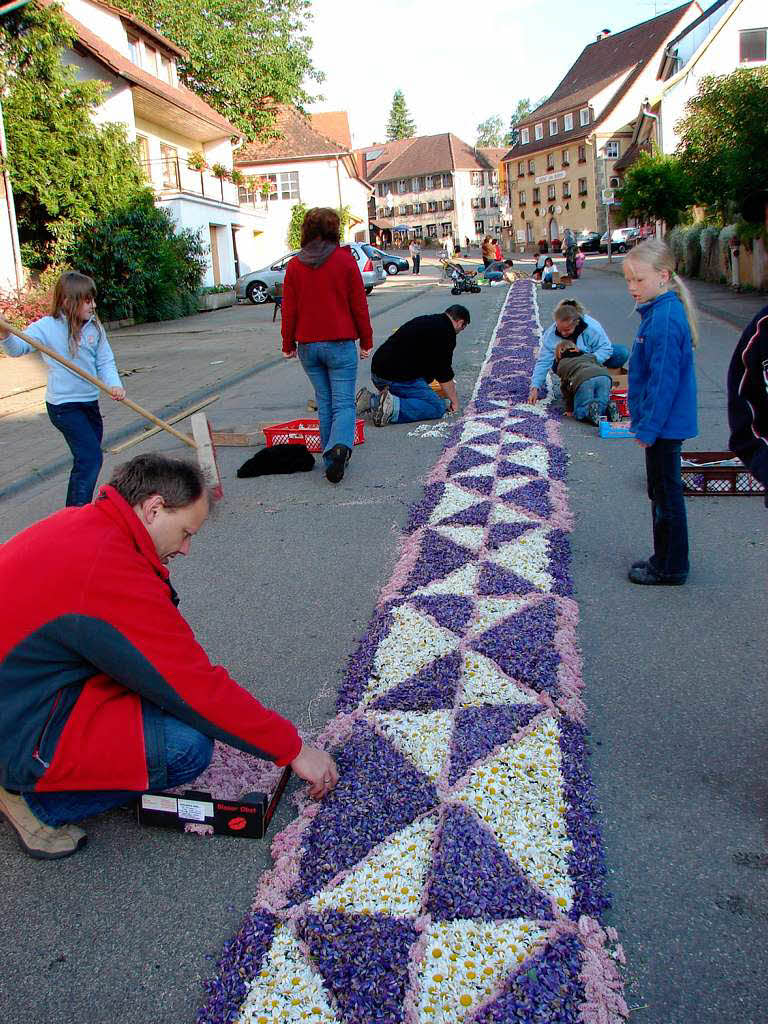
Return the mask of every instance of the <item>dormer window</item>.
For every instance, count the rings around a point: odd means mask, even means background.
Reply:
[[[549,132],[550,136],[556,135],[558,132],[558,118],[554,118],[549,120]]]
[[[535,125],[535,139],[539,140],[543,139],[543,133],[544,135],[543,127],[543,123],[539,123]]]
[[[159,74],[158,51],[153,47],[148,45],[145,41],[144,50],[145,59],[144,63],[145,69],[157,77]]]
[[[573,113],[569,113],[564,115],[564,131],[571,131],[573,128]]]
[[[584,126],[590,123],[590,113],[589,108],[582,108],[579,112],[580,122],[580,126]]]
[[[141,53],[140,40],[135,36],[129,34],[127,37],[129,52],[129,57],[132,63],[138,66],[141,66]]]
[[[159,76],[162,80],[171,85],[175,85],[174,78],[174,66],[172,61],[165,55],[161,53],[159,56]]]
[[[530,140],[530,132],[528,127],[521,129],[520,136],[520,141],[522,145],[528,144]]]

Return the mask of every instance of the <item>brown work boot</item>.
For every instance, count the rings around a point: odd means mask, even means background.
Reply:
[[[14,829],[20,844],[28,855],[36,859],[60,859],[74,854],[85,844],[87,837],[85,831],[72,823],[57,827],[48,826],[37,818],[21,795],[11,793],[0,786],[0,817],[5,818]]]

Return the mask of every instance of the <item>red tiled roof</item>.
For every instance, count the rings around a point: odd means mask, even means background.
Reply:
[[[663,45],[690,8],[699,5],[689,2],[670,11],[620,32],[608,35],[586,46],[549,98],[517,125],[518,130],[523,127],[530,127],[532,136],[534,124],[555,115],[573,112],[575,127],[569,132],[559,132],[557,136],[549,137],[513,147],[504,157],[509,160],[580,139],[592,133],[597,123],[611,111]],[[583,126],[579,125],[578,110],[588,105],[594,97],[610,87],[615,82],[616,89],[602,110],[595,110],[590,124]]]
[[[395,156],[400,154],[413,143],[414,139],[395,140],[370,146],[360,150],[356,150],[355,154],[360,156],[363,169],[369,180],[393,160]],[[366,158],[368,153],[377,153],[380,154],[372,159]]]
[[[311,113],[310,116],[313,127],[321,134],[336,141],[347,150],[351,151],[352,145],[348,116],[346,111],[337,111],[333,112],[327,112]]]
[[[452,133],[444,133],[439,135],[418,137],[386,144],[385,151],[373,164],[368,165],[368,179],[373,182],[386,179],[402,178],[435,172],[468,169],[487,170],[495,165],[481,151],[472,147]]]
[[[198,117],[219,130],[222,135],[240,135],[239,130],[230,122],[194,93],[184,88],[172,86],[141,69],[67,13],[62,12],[65,19],[71,23],[77,32],[77,39],[74,45],[83,49],[115,74],[138,86],[143,88],[171,104]],[[49,7],[55,0],[39,0]]]
[[[331,156],[349,153],[349,149],[316,129],[309,117],[291,105],[281,105],[277,108],[275,126],[276,137],[263,141],[256,140],[243,146],[235,155],[235,166],[294,158],[318,156]]]

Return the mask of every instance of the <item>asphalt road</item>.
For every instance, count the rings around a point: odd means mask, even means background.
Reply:
[[[646,1024],[765,1024],[768,1001],[768,857],[766,853],[766,721],[764,640],[759,631],[765,589],[767,512],[759,498],[706,498],[689,500],[693,571],[686,588],[633,588],[625,579],[627,564],[650,550],[650,520],[641,453],[631,441],[600,441],[592,428],[565,420],[562,430],[571,455],[569,488],[576,519],[573,573],[579,602],[587,704],[614,907],[607,919],[618,928],[628,956],[627,993],[633,1020]],[[395,562],[399,529],[441,447],[440,431],[403,426],[369,430],[341,485],[333,489],[319,473],[238,481],[233,472],[248,453],[235,449],[220,451],[227,498],[195,542],[192,556],[173,565],[183,610],[211,655],[262,698],[308,728],[318,728],[332,712],[335,686]],[[89,822],[89,844],[80,855],[59,863],[36,863],[18,854],[7,827],[0,828],[0,851],[5,869],[0,906],[5,941],[0,959],[0,1020],[41,1024],[190,1024],[201,999],[200,980],[211,973],[223,942],[234,934],[268,859],[267,843],[244,840],[204,840],[136,827],[126,811]],[[299,366],[292,362],[272,367],[229,390],[216,408],[216,424],[301,415],[310,390]],[[690,448],[726,448],[724,372],[739,332],[705,316],[698,363],[701,435]],[[465,298],[474,322],[460,337],[456,362],[460,395],[469,395],[506,289],[498,288]],[[593,270],[573,289],[617,341],[631,342],[636,321],[620,278]],[[378,342],[404,318],[445,308],[452,299],[440,288],[377,314],[392,299],[373,295],[371,305]],[[64,479],[59,477],[4,505],[3,537],[54,508]],[[539,293],[544,324],[562,293]],[[290,803],[285,798],[272,833],[290,819]]]

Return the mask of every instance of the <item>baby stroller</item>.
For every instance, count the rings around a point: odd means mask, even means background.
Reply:
[[[443,257],[440,261],[444,269],[446,277],[450,279],[453,283],[451,294],[458,295],[464,292],[475,293],[481,293],[481,287],[475,282],[476,272],[472,270],[466,270],[458,263]]]

